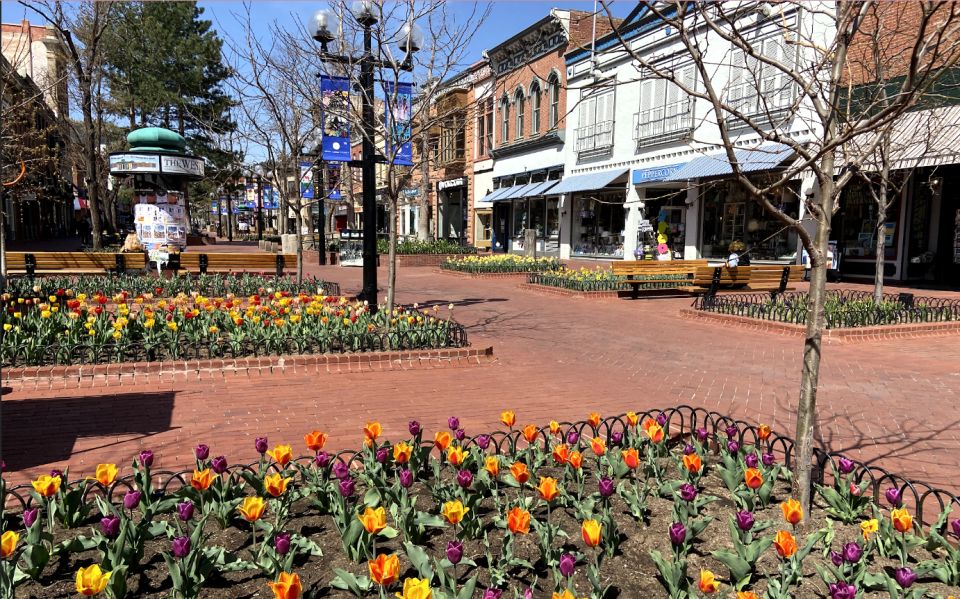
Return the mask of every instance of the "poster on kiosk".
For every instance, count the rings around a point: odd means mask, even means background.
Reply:
[[[140,191],[134,209],[134,218],[137,237],[147,251],[180,251],[186,247],[187,217],[182,193],[171,191],[164,192]]]

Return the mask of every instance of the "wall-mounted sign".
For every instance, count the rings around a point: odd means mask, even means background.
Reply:
[[[141,173],[156,173],[160,172],[160,158],[158,155],[123,153],[109,155],[110,174]]]
[[[632,180],[634,185],[638,185],[662,180],[668,177],[681,168],[682,164],[671,165],[634,170]]]
[[[163,173],[178,174],[185,174],[200,177],[204,177],[204,162],[201,158],[196,158],[180,156],[160,156],[161,169]]]
[[[462,187],[466,185],[466,181],[464,177],[457,177],[459,178],[451,179],[447,180],[438,182],[437,186],[439,191],[453,188]]]

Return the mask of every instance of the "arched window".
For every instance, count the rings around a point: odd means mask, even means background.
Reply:
[[[540,133],[541,115],[541,90],[539,82],[535,81],[531,87],[531,135],[536,135]]]
[[[554,129],[558,126],[559,118],[560,88],[560,83],[556,73],[551,73],[548,81],[549,95],[549,100],[550,104],[549,108],[548,125],[549,129]]]
[[[524,95],[522,90],[517,90],[515,94],[516,116],[516,125],[515,138],[519,139],[523,137],[524,128],[525,106],[525,102]]]
[[[509,113],[510,109],[509,104],[509,100],[506,94],[502,98],[500,104],[502,128],[501,133],[501,143],[507,143],[509,140],[509,124],[510,118]]]

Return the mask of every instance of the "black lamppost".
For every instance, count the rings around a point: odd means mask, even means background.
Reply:
[[[358,85],[361,97],[362,156],[360,162],[362,181],[363,225],[363,288],[357,299],[368,302],[371,311],[377,311],[377,301],[376,198],[375,163],[385,159],[376,155],[374,144],[375,135],[374,96],[374,69],[378,67],[395,68],[394,64],[374,56],[372,49],[372,28],[380,19],[380,5],[374,0],[358,0],[353,3],[351,13],[363,30],[363,53],[357,57],[330,53],[327,46],[335,40],[336,16],[327,10],[318,10],[313,17],[313,37],[321,46],[321,61],[348,66],[358,63],[360,68]],[[412,71],[412,54],[422,47],[422,34],[413,22],[404,24],[398,48],[405,54],[400,70]]]
[[[261,169],[258,165],[256,177],[257,187],[257,236],[258,242],[263,240],[263,190]]]

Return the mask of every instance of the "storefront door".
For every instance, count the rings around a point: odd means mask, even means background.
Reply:
[[[491,240],[491,247],[493,252],[499,252],[504,253],[508,251],[509,239],[509,225],[511,216],[509,202],[498,202],[494,204],[493,213],[493,226]]]

